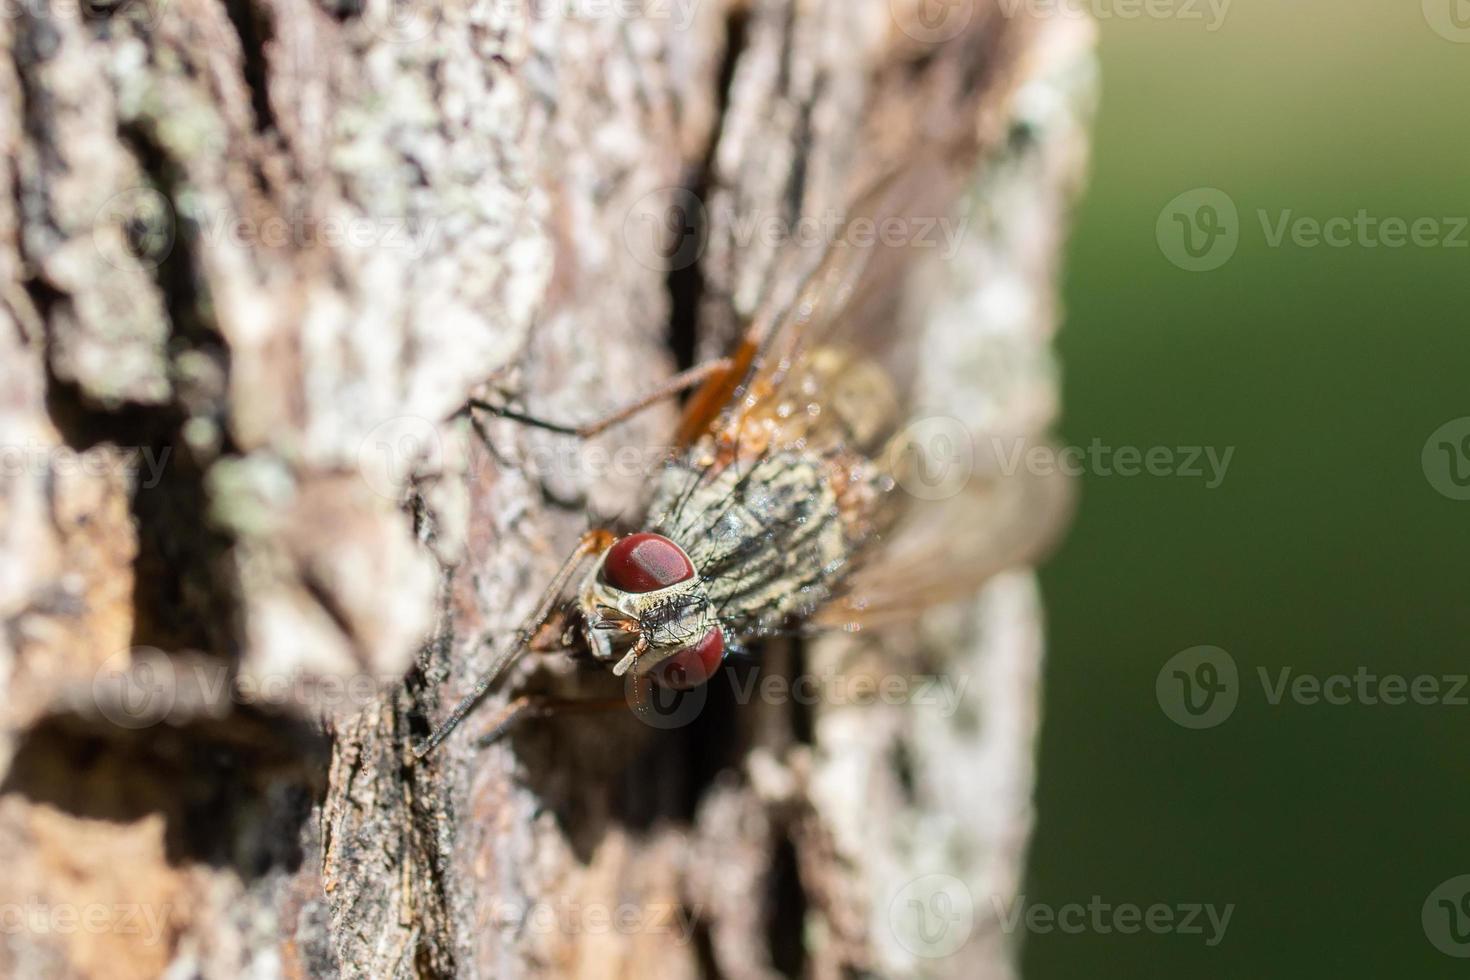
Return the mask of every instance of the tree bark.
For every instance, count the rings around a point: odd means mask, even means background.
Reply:
[[[743,696],[739,684],[712,684],[685,725],[661,730],[625,713],[534,722],[487,749],[474,738],[510,697],[528,690],[620,694],[618,682],[546,657],[523,663],[436,756],[415,765],[408,750],[484,670],[493,638],[511,634],[593,514],[637,513],[674,410],[657,408],[584,446],[508,422],[443,421],[488,384],[548,418],[583,420],[730,342],[763,295],[798,276],[767,229],[845,208],[856,189],[930,140],[978,139],[967,234],[932,283],[921,387],[927,406],[985,433],[1043,432],[1056,410],[1049,348],[1059,243],[1084,160],[1093,84],[1089,26],[997,0],[569,0],[478,0],[392,8],[377,0],[96,0],[95,4],[19,3],[0,20],[0,532],[0,897],[0,974],[11,976],[717,977],[1012,976],[1014,944],[999,913],[1017,892],[1028,831],[1042,629],[1033,576],[1010,571],[971,602],[875,641],[771,644],[751,681],[842,678],[813,698]],[[853,704],[854,678],[893,676],[892,651],[906,652],[904,675],[945,681]]]

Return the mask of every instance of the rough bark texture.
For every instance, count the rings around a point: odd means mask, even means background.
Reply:
[[[489,381],[547,417],[584,419],[729,340],[766,291],[797,274],[758,223],[841,211],[859,185],[927,140],[973,131],[984,145],[964,245],[933,279],[923,385],[930,407],[987,432],[1038,432],[1051,421],[1055,262],[1068,204],[1082,166],[1091,82],[1090,31],[1072,19],[1041,21],[1003,0],[648,0],[644,3],[489,0],[395,7],[352,0],[108,0],[87,4],[16,4],[0,24],[0,659],[0,974],[12,976],[718,977],[1010,976],[1014,951],[996,912],[1017,890],[1027,835],[1042,633],[1032,576],[1008,572],[975,600],[875,643],[838,639],[768,649],[760,677],[946,676],[960,696],[952,712],[918,698],[858,705],[828,691],[809,705],[712,684],[682,725],[659,730],[627,713],[535,723],[487,749],[474,736],[513,691],[620,692],[618,683],[551,658],[526,663],[429,764],[412,765],[406,749],[470,685],[490,655],[484,639],[513,631],[586,522],[586,513],[635,513],[673,409],[653,410],[586,447],[509,423],[442,422]]]

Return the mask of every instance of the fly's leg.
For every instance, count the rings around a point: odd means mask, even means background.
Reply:
[[[700,364],[674,375],[630,402],[591,422],[576,426],[555,423],[480,399],[470,399],[466,408],[479,410],[520,423],[552,432],[584,439],[596,436],[609,428],[630,418],[654,404],[679,394],[731,369],[733,362],[728,358],[721,358]]]
[[[510,702],[494,723],[478,740],[478,745],[484,747],[500,739],[522,721],[564,715],[598,713],[629,707],[625,699],[615,698],[560,699],[535,695],[520,696]]]
[[[598,529],[585,533],[577,546],[554,577],[532,614],[515,634],[511,643],[496,654],[489,668],[469,695],[459,702],[446,719],[414,751],[415,759],[422,759],[440,744],[488,692],[498,678],[526,652],[532,639],[552,615],[562,594],[584,561],[590,556],[606,550],[616,538],[610,531]]]

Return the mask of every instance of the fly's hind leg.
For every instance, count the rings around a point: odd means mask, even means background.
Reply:
[[[640,395],[635,399],[592,421],[579,425],[562,424],[550,421],[480,399],[470,399],[465,410],[476,410],[555,433],[585,439],[593,437],[654,405],[729,371],[734,364],[730,358],[720,358],[697,365],[675,375]]]

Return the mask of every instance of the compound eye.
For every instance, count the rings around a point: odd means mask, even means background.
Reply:
[[[644,532],[627,536],[618,541],[609,549],[602,567],[602,578],[609,585],[623,592],[636,593],[647,593],[671,586],[694,577],[695,569],[684,551],[667,538],[657,534]]]
[[[672,690],[688,690],[706,683],[718,668],[724,656],[725,644],[721,629],[717,626],[711,628],[699,642],[682,650],[667,659],[652,671],[652,679],[661,687]]]

